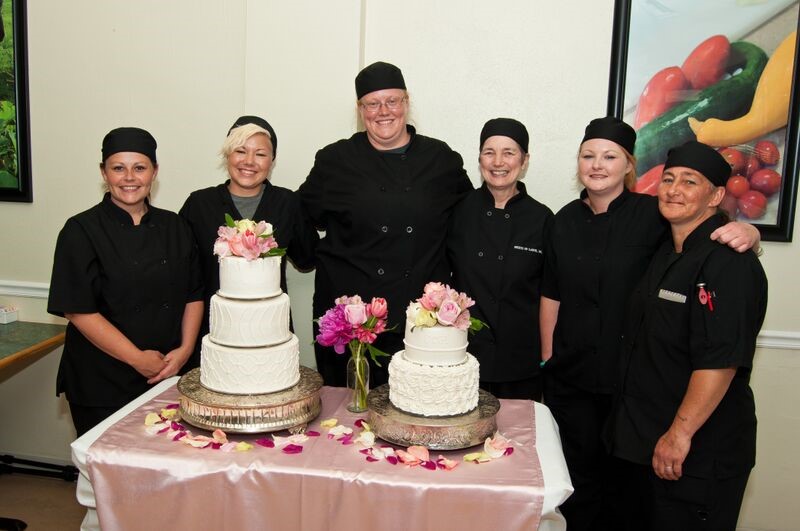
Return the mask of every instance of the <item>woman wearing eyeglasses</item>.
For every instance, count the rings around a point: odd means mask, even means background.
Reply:
[[[388,303],[390,324],[394,329],[379,336],[376,347],[391,354],[403,348],[402,337],[406,305],[421,295],[424,285],[431,281],[449,282],[450,270],[445,254],[445,240],[449,218],[454,205],[472,189],[460,156],[441,141],[417,134],[413,126],[408,125],[409,95],[400,69],[388,63],[378,62],[363,69],[355,79],[358,112],[366,130],[327,146],[318,152],[311,172],[299,190],[301,201],[317,228],[326,232],[318,246],[313,304],[314,317],[322,316],[338,296],[357,294],[367,300],[374,296],[384,297]],[[345,386],[347,357],[336,355],[331,348],[315,345],[317,367],[327,385]],[[387,360],[381,367],[371,367],[372,386],[387,382]]]

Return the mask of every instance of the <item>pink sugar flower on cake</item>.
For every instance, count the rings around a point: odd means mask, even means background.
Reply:
[[[449,286],[438,282],[429,282],[424,288],[422,296],[410,304],[406,312],[408,320],[415,326],[430,327],[438,324],[442,326],[451,326],[460,330],[468,330],[476,332],[487,325],[478,319],[470,316],[469,308],[476,302],[464,293],[456,291]]]
[[[285,249],[279,248],[278,244],[273,235],[273,226],[265,221],[256,222],[248,219],[235,220],[227,213],[225,216],[226,224],[218,228],[218,237],[214,244],[213,251],[220,259],[231,256],[243,257],[248,261],[270,256],[281,256],[285,254]]]

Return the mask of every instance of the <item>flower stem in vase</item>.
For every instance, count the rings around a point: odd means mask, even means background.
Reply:
[[[367,397],[369,390],[369,367],[367,358],[363,353],[364,344],[360,344],[354,347],[351,346],[351,356],[347,365],[347,382],[348,386],[352,391],[352,397],[351,402],[347,408],[349,411],[359,413],[367,410]]]

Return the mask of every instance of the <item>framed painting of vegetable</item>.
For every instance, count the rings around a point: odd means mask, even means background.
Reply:
[[[670,0],[616,0],[608,112],[627,121],[637,130],[636,156],[638,176],[636,191],[655,194],[667,153],[671,148],[695,139],[717,148],[733,167],[722,207],[735,219],[752,223],[758,227],[764,240],[791,241],[800,165],[800,98],[796,81],[798,64],[798,0]]]
[[[26,0],[0,0],[0,201],[32,202],[32,195],[28,101],[26,38]]]

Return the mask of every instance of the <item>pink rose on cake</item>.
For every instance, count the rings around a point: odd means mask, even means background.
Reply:
[[[226,225],[219,227],[217,240],[215,241],[213,251],[220,259],[231,256],[243,257],[248,260],[254,260],[258,258],[273,256],[281,256],[285,255],[285,249],[279,248],[273,234],[273,226],[265,221],[256,222],[248,219],[234,220],[229,214],[225,214]]]
[[[461,330],[468,330],[476,332],[487,325],[478,319],[470,316],[469,308],[476,303],[463,292],[458,292],[447,285],[437,282],[430,282],[424,287],[423,296],[410,304],[406,313],[407,319],[415,326],[430,327],[438,324],[442,326],[451,326]]]

